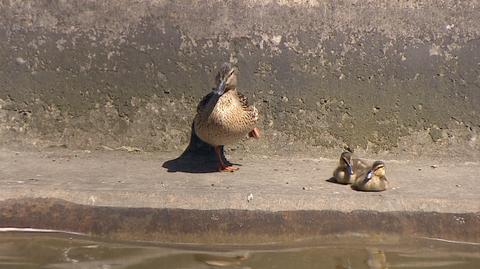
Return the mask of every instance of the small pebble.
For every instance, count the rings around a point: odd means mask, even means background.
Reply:
[[[438,168],[438,165],[431,165],[431,168]]]
[[[249,201],[253,200],[253,195],[251,192],[247,197],[247,202],[251,202]]]
[[[456,183],[456,187],[461,187],[463,185],[457,184]]]
[[[211,186],[214,187],[216,185],[212,183]]]

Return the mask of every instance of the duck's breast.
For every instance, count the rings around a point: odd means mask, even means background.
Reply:
[[[244,108],[236,95],[236,91],[229,91],[220,97],[215,106],[211,111],[211,113],[202,115],[199,113],[195,119],[195,130],[198,136],[207,143],[214,145],[222,145],[234,143],[241,139],[250,131],[254,128],[256,121],[251,115],[251,108]]]

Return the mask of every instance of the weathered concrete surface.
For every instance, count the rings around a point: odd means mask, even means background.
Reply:
[[[412,236],[424,236],[480,242],[480,189],[477,178],[480,171],[480,162],[437,162],[405,160],[387,160],[387,174],[393,189],[380,193],[355,192],[347,186],[326,182],[336,164],[336,160],[252,156],[236,159],[243,165],[237,173],[193,173],[195,166],[206,168],[205,163],[190,162],[187,166],[177,165],[176,174],[162,167],[163,163],[172,159],[175,155],[142,153],[132,154],[117,152],[82,152],[58,151],[37,153],[0,151],[0,226],[30,227],[69,230],[126,239],[152,239],[166,241],[201,242],[268,242],[313,237],[323,235],[348,232],[397,234]],[[254,199],[246,200],[251,193]]]
[[[478,153],[480,149],[478,135],[480,128],[480,19],[479,2],[475,0],[460,1],[450,0],[428,1],[286,0],[192,1],[143,0],[69,1],[32,0],[20,1],[9,0],[0,2],[0,138],[2,143],[43,146],[63,144],[71,148],[93,148],[103,145],[115,148],[123,145],[165,150],[180,149],[186,145],[196,103],[209,91],[216,68],[224,61],[236,62],[240,71],[240,88],[259,109],[262,115],[261,127],[266,137],[260,145],[242,144],[236,147],[247,151],[269,152],[314,151],[325,148],[347,145],[373,151],[452,153]]]

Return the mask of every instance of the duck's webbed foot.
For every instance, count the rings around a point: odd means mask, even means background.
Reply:
[[[221,172],[233,172],[239,170],[239,168],[234,166],[228,165],[230,166],[225,166],[220,164],[218,168],[218,171]]]
[[[219,164],[218,165],[218,171],[221,172],[233,172],[239,170],[239,168],[237,167],[232,166],[230,162],[227,161],[225,157],[223,151],[223,146],[215,146],[215,152],[216,152]]]
[[[253,130],[248,133],[248,136],[254,138],[259,139],[260,137],[260,132],[258,128],[256,126]]]

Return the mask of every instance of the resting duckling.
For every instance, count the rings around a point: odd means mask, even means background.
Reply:
[[[246,97],[242,95],[236,90],[237,80],[236,70],[228,63],[224,63],[221,67],[216,77],[216,88],[201,100],[197,107],[197,113],[194,119],[194,133],[203,141],[214,147],[219,164],[218,171],[228,171],[232,172],[240,169],[229,164],[223,156],[223,146],[237,142],[248,134],[249,137],[260,138],[259,130],[255,126],[259,119],[257,109],[253,106],[249,106]]]
[[[375,161],[369,170],[364,173],[357,178],[352,185],[352,189],[360,191],[385,191],[388,187],[388,181],[385,175],[385,166],[384,162],[380,161]]]
[[[365,161],[357,158],[352,158],[352,152],[343,152],[340,157],[339,163],[338,167],[334,170],[333,175],[335,182],[342,184],[352,184],[358,175],[362,173],[369,168],[369,164]]]

